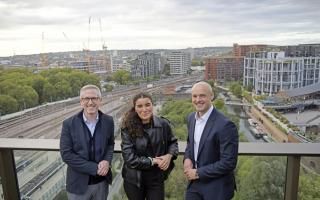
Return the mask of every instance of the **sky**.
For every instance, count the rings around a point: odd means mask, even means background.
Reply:
[[[50,52],[77,51],[84,49],[101,50],[104,43],[110,50],[121,49],[177,49],[216,46],[231,46],[235,43],[246,44],[296,45],[304,43],[320,43],[320,0],[314,0],[111,0],[0,0],[0,56],[8,56],[26,54],[34,54]]]

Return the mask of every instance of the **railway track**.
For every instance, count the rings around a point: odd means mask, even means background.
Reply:
[[[64,166],[64,164],[61,159],[58,159],[52,164],[43,170],[36,176],[33,178],[27,183],[20,188],[20,192],[22,197],[22,199],[28,199],[32,193],[36,190],[41,187],[41,185],[45,182],[58,171]]]
[[[59,138],[62,124],[62,121],[72,115],[80,111],[81,109],[78,98],[74,98],[69,102],[60,102],[56,104],[53,104],[21,113],[13,117],[0,120],[0,137],[43,138]],[[161,94],[161,92],[165,86],[173,83],[177,84],[190,78],[186,77],[178,80],[174,80],[159,84],[154,84],[153,88],[147,88],[133,87],[124,89],[124,90],[112,92],[104,95],[101,110],[104,112],[113,116],[116,124],[116,128],[123,113],[127,110],[130,104],[127,102],[131,100],[131,96],[141,91],[145,91],[156,94]],[[64,164],[59,160],[56,161],[46,168],[40,171],[40,173],[34,177],[20,188],[22,199],[27,199],[49,179],[62,168]],[[33,152],[29,152],[28,154],[16,152],[20,155],[20,160],[17,165],[18,169],[21,173],[26,173],[22,170],[32,164],[39,157],[37,153],[33,155]]]
[[[51,103],[50,105],[39,106],[39,108],[31,109],[19,115],[13,116],[12,118],[8,118],[0,120],[0,137],[11,138],[58,138],[60,134],[61,126],[63,120],[76,113],[81,109],[78,98],[74,98],[69,101],[64,101],[55,103]],[[146,91],[150,93],[159,93],[167,85],[173,84],[177,84],[185,81],[191,77],[185,77],[176,80],[172,80],[159,84],[155,84],[152,88],[148,88],[132,87],[117,91],[109,93],[103,95],[103,99],[102,106],[106,106],[110,103],[114,102],[120,105],[119,103],[125,101],[128,105],[127,101],[132,98],[131,96],[141,91]],[[119,106],[116,106],[113,110],[107,112],[112,112],[117,109],[121,110],[120,112],[123,112],[123,108],[122,111]],[[117,113],[115,116],[118,117]]]

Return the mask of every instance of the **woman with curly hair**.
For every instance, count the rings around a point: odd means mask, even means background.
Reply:
[[[133,107],[126,113],[122,122],[121,134],[122,140],[121,146],[124,162],[122,170],[122,174],[124,181],[124,189],[129,200],[164,200],[164,181],[174,166],[173,161],[178,156],[178,145],[177,140],[173,134],[168,120],[158,117],[153,114],[153,103],[151,95],[143,92],[134,96],[133,101]]]

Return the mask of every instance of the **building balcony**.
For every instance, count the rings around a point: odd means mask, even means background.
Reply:
[[[46,193],[46,188],[44,184],[49,179],[56,179],[58,177],[54,175],[58,173],[60,180],[55,180],[55,184],[51,186],[50,194],[61,190],[61,187],[65,189],[64,181],[65,177],[65,164],[60,160],[59,149],[59,139],[22,139],[0,138],[0,171],[2,192],[0,187],[0,199],[10,200],[19,199],[51,199],[46,196],[31,198],[31,194],[35,195],[38,192]],[[251,157],[259,156],[266,157],[285,157],[287,161],[285,168],[285,174],[283,174],[285,184],[283,194],[284,200],[297,200],[298,196],[301,159],[304,157],[320,157],[319,143],[287,143],[283,144],[277,143],[240,143],[239,150],[240,159],[242,156]],[[118,139],[115,145],[115,160],[122,157],[118,154],[121,153],[120,142]],[[120,167],[121,169],[121,162],[117,162],[113,167],[118,166],[115,178],[121,178]],[[184,154],[186,142],[179,142],[179,151],[180,155]],[[176,168],[183,167],[177,161]],[[28,159],[20,159],[28,154]],[[37,159],[37,163],[32,163],[32,159]],[[109,199],[113,199],[109,192]],[[112,186],[117,184],[113,182]],[[32,177],[32,174],[37,174]],[[254,179],[257,177],[250,177]]]

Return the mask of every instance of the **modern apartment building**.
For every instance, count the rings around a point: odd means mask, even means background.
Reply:
[[[164,67],[164,63],[161,58],[160,54],[156,53],[151,53],[147,52],[143,54],[138,56],[138,57],[134,62],[131,69],[131,75],[133,79],[144,78],[146,78],[150,76],[155,76],[160,75],[160,74]]]
[[[180,75],[187,74],[187,72],[191,67],[191,57],[190,53],[185,52],[181,51],[172,51],[169,56],[170,70],[170,74],[173,75]]]
[[[261,52],[250,55],[244,59],[244,72],[243,85],[246,86],[251,85],[254,87],[256,94],[263,94],[272,95],[280,91],[296,88],[298,88],[320,82],[320,57],[285,57],[286,52]]]
[[[111,59],[112,73],[118,71],[118,70],[122,70],[131,71],[131,65],[127,57],[116,56],[112,56]]]
[[[122,69],[123,60],[122,59],[120,56],[112,56],[111,59],[111,63],[112,73],[113,73],[121,69]]]
[[[207,80],[212,79],[222,84],[227,81],[237,81],[242,79],[243,75],[243,71],[244,57],[238,57],[230,56],[228,57],[215,57],[206,59],[205,70],[205,79]]]

